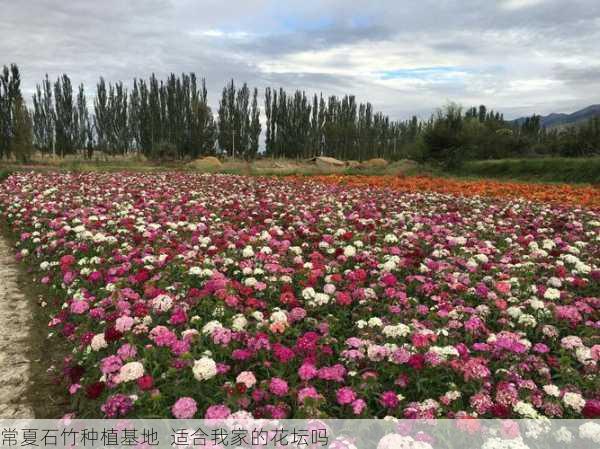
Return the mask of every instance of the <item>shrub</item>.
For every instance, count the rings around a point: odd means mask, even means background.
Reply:
[[[177,150],[175,145],[169,142],[164,141],[157,143],[153,146],[151,156],[151,160],[159,162],[172,162],[178,159],[178,155]]]

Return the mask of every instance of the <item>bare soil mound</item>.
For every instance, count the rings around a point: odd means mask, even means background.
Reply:
[[[362,168],[384,168],[388,166],[388,162],[384,159],[380,158],[375,158],[368,160],[361,163],[360,166]]]
[[[217,158],[212,156],[206,157],[194,160],[185,165],[188,167],[198,170],[204,170],[217,169],[221,167],[222,163]]]
[[[310,159],[310,162],[314,163],[317,167],[324,168],[328,168],[345,167],[345,162],[331,157],[320,156]]]

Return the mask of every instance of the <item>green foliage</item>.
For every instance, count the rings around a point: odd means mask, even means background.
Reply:
[[[464,176],[471,176],[491,178],[514,179],[526,181],[581,183],[600,184],[600,157],[575,158],[555,157],[543,157],[541,158],[492,160],[484,161],[469,161],[452,173]]]
[[[258,106],[258,91],[254,89],[252,101],[250,104],[250,90],[245,82],[241,88],[237,89],[233,80],[224,88],[218,111],[219,118],[218,125],[218,141],[221,152],[230,157],[241,157],[247,160],[254,158],[257,154],[261,129],[260,120],[260,110]]]
[[[55,142],[57,150],[61,156],[75,153],[78,139],[78,121],[76,105],[73,99],[73,91],[70,79],[65,73],[58,78],[54,85],[55,111]]]
[[[393,121],[387,115],[375,111],[370,103],[358,103],[353,95],[338,96],[309,95],[299,90],[289,93],[282,89],[267,87],[265,91],[265,156],[278,158],[303,159],[321,155],[340,159],[361,161],[373,158],[383,158],[389,161],[408,159],[435,163],[443,168],[457,170],[465,161],[546,155],[574,157],[590,156],[600,153],[600,117],[593,118],[586,125],[549,130],[542,127],[540,116],[534,115],[517,124],[505,121],[503,115],[482,105],[464,110],[452,103],[427,120],[421,121],[414,116],[407,121]],[[245,83],[238,89],[232,79],[223,90],[216,121],[208,104],[205,80],[198,82],[194,74],[171,75],[162,81],[153,74],[147,80],[135,78],[129,91],[122,82],[108,83],[100,77],[94,97],[93,114],[89,112],[83,84],[74,92],[69,78],[65,73],[52,85],[47,76],[35,89],[31,114],[34,146],[44,154],[57,153],[62,156],[83,152],[90,160],[95,149],[112,156],[128,156],[132,153],[155,159],[156,149],[168,142],[176,147],[176,160],[192,159],[219,154],[250,160],[260,154],[260,136],[262,129],[257,89],[250,89]],[[14,135],[14,103],[20,95],[20,73],[15,64],[0,71],[0,158],[11,156],[11,141]]]
[[[423,139],[426,148],[425,159],[440,162],[448,168],[458,167],[461,164],[469,143],[469,138],[476,132],[471,129],[475,126],[475,123],[469,127],[465,126],[465,120],[463,120],[462,109],[457,104],[448,104],[444,110],[438,111],[436,119],[433,122],[424,132]]]
[[[47,74],[45,78],[42,82],[42,86],[36,84],[36,91],[33,97],[33,104],[34,108],[33,115],[33,120],[34,142],[37,148],[45,154],[51,154],[54,150],[55,121],[56,119],[53,101],[52,87]]]
[[[15,119],[14,115],[15,109],[15,104],[20,103],[22,99],[20,87],[20,75],[19,70],[16,64],[11,64],[10,67],[4,66],[0,74],[0,159],[4,157],[9,157],[11,150],[11,143],[14,136],[15,128]]]
[[[267,157],[308,158],[322,155],[348,160],[362,160],[374,158],[382,158],[393,160],[404,158],[413,150],[421,125],[415,117],[408,121],[392,121],[382,113],[375,113],[370,103],[357,104],[354,96],[345,96],[341,98],[334,96],[327,97],[314,95],[311,102],[304,91],[296,91],[292,95],[281,89],[266,88],[265,95],[266,136],[265,143]]]
[[[22,98],[18,98],[13,105],[13,134],[10,145],[10,153],[14,155],[19,162],[24,163],[29,162],[33,151],[32,121],[26,106]]]
[[[178,156],[177,147],[172,143],[164,141],[157,143],[154,145],[150,156],[153,161],[160,162],[172,162],[177,160]]]

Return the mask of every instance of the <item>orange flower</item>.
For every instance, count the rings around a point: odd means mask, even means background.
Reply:
[[[392,176],[364,176],[325,175],[309,177],[311,180],[328,184],[338,184],[352,186],[358,186],[384,188],[407,192],[422,191],[429,191],[464,196],[500,197],[505,198],[525,198],[533,201],[594,208],[600,207],[600,188],[596,186],[576,186],[565,184],[538,184],[502,181],[488,180],[464,180],[432,177],[428,176],[400,177]],[[307,179],[303,177],[295,177],[292,179]]]

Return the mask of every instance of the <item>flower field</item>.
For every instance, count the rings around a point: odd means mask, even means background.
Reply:
[[[348,186],[360,186],[385,187],[404,192],[413,192],[417,191],[446,193],[463,196],[475,196],[509,198],[524,198],[539,202],[576,206],[582,206],[600,208],[600,189],[599,185],[585,186],[576,186],[568,184],[537,184],[503,181],[497,181],[488,179],[478,180],[464,180],[440,178],[425,176],[412,176],[408,177],[396,176],[352,176],[324,175],[313,178],[320,182],[331,184],[340,184]]]
[[[44,287],[50,342],[61,340],[72,350],[64,365],[65,384],[76,416],[211,418],[230,416],[283,417],[396,417],[415,418],[476,416],[491,417],[600,417],[600,267],[600,212],[593,200],[581,202],[584,207],[516,199],[455,195],[422,189],[400,191],[330,182],[221,175],[96,173],[24,173],[12,175],[0,185],[0,213],[18,239],[17,256]]]

